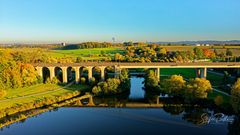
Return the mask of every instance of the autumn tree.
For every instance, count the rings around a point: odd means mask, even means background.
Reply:
[[[194,50],[194,53],[197,59],[201,59],[203,56],[203,50],[197,47],[196,47],[192,50]]]
[[[154,71],[152,70],[148,70],[146,75],[145,76],[144,84],[146,89],[153,90],[158,90],[159,88],[159,86],[158,81],[159,83],[157,76],[156,76]]]
[[[197,98],[207,98],[208,94],[208,93],[212,91],[212,87],[210,81],[205,79],[206,78],[194,78],[196,79],[191,79],[187,84],[185,90],[186,97],[187,96],[194,99]]]
[[[186,82],[183,78],[182,76],[178,75],[172,75],[169,79],[165,79],[162,83],[163,91],[172,95],[181,95],[183,92],[184,94],[183,89],[185,86]]]
[[[239,77],[233,86],[231,92],[231,96],[232,94],[231,99],[231,103],[233,108],[235,112],[239,113],[240,111],[240,79]]]

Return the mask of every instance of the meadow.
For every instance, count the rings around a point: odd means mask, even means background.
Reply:
[[[68,93],[72,93],[75,91],[79,91],[84,92],[88,90],[89,88],[89,86],[85,85],[73,85],[67,86],[55,84],[38,84],[36,85],[35,85],[23,88],[13,89],[7,91],[7,95],[4,98],[0,99],[0,110],[3,109],[17,105],[21,104],[28,103],[46,98],[50,98],[63,95],[67,95]]]
[[[116,48],[110,47],[112,48],[97,48],[81,49],[65,50],[48,50],[46,53],[51,56],[54,57],[58,58],[67,57],[80,57],[78,56],[86,57],[90,57],[92,55],[99,55],[112,56],[117,53],[122,54],[124,54],[125,51],[120,48]]]

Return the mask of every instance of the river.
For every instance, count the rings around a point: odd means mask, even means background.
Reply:
[[[69,106],[58,108],[58,109],[46,112],[34,117],[28,118],[21,122],[15,123],[7,127],[1,128],[0,135],[50,135],[48,134],[57,135],[74,135],[81,134],[85,135],[102,134],[112,134],[116,135],[135,134],[143,135],[144,134],[150,135],[163,134],[173,135],[178,134],[193,135],[201,135],[205,134],[210,135],[224,135],[238,132],[239,125],[231,124],[231,120],[234,116],[225,115],[228,119],[223,120],[220,122],[215,121],[213,112],[210,108],[174,107],[147,108],[143,107],[138,108],[118,107],[78,107],[69,105]],[[146,98],[145,92],[142,87],[143,78],[131,77],[131,90],[128,96],[127,102],[134,103],[143,101],[146,104],[145,100],[140,100]]]

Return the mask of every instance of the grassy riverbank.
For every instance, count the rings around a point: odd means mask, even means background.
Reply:
[[[161,69],[161,75],[180,75],[187,79],[194,78],[196,77],[196,73],[195,69],[189,68],[165,68]],[[207,79],[211,82],[212,86],[220,86],[222,84],[223,80],[224,77],[220,75],[209,72],[207,74]]]
[[[9,90],[8,89],[7,94],[4,98],[0,99],[0,110],[3,109],[11,107],[17,105],[28,103],[46,98],[50,98],[68,94],[68,93],[72,93],[76,91],[85,91],[89,89],[89,86],[83,85],[75,85],[66,86],[54,84],[39,84],[37,85],[36,85],[24,88],[15,89]]]

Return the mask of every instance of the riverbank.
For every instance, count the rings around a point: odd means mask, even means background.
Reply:
[[[90,87],[86,85],[74,85],[76,84],[68,85],[47,84],[38,84],[40,85],[32,86],[27,88],[23,88],[14,90],[13,89],[11,93],[10,90],[8,94],[4,99],[0,100],[0,107],[1,117],[24,111],[37,108],[57,102],[58,102],[78,96],[82,93],[88,91],[89,91]],[[16,94],[16,90],[20,90],[17,92],[20,94]]]

